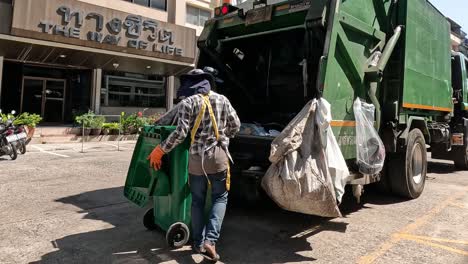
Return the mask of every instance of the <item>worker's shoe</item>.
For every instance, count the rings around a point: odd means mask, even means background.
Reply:
[[[204,248],[206,251],[206,253],[202,255],[206,258],[211,261],[216,262],[220,259],[220,257],[217,253],[216,250],[215,245],[208,241],[207,240],[204,244]]]
[[[200,246],[192,245],[192,249],[194,253],[195,252],[197,254],[206,254],[206,250],[205,250],[204,246]]]

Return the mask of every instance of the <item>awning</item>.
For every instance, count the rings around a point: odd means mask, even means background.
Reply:
[[[169,76],[183,73],[193,68],[194,64],[127,53],[87,47],[61,43],[0,34],[0,56],[3,56],[6,61],[13,61],[30,64],[51,65],[70,68],[94,69],[99,68],[105,70],[115,70],[143,74],[152,74]]]

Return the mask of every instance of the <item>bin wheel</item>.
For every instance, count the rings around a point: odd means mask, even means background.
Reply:
[[[148,210],[147,211],[143,218],[143,225],[149,230],[153,230],[157,229],[157,226],[155,222],[154,213],[154,209],[152,208]]]
[[[189,241],[190,233],[189,229],[186,224],[185,224],[181,222],[178,222],[170,226],[166,234],[166,241],[169,247],[174,248],[180,248],[184,246]]]

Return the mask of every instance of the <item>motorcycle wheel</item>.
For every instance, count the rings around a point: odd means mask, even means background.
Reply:
[[[11,159],[12,160],[16,160],[18,155],[17,150],[15,145],[11,144],[10,143],[11,151],[9,155]]]
[[[26,145],[24,141],[20,141],[19,144],[19,149],[17,149],[21,152],[20,153],[24,155],[26,152]]]

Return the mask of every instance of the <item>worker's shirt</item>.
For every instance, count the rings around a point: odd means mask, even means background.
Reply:
[[[202,157],[207,155],[211,156],[215,150],[215,146],[220,146],[227,150],[229,143],[229,139],[235,136],[238,132],[240,128],[240,121],[236,112],[229,101],[225,96],[218,94],[214,92],[210,92],[209,99],[214,113],[218,128],[219,134],[219,140],[217,141],[213,128],[208,109],[205,112],[200,125],[196,133],[194,141],[190,149],[190,154],[194,155],[198,155]],[[170,134],[166,140],[161,143],[161,147],[165,154],[169,152],[179,144],[185,140],[192,128],[204,102],[202,96],[198,95],[194,95],[183,100],[180,103],[178,114],[178,122],[176,130]]]

